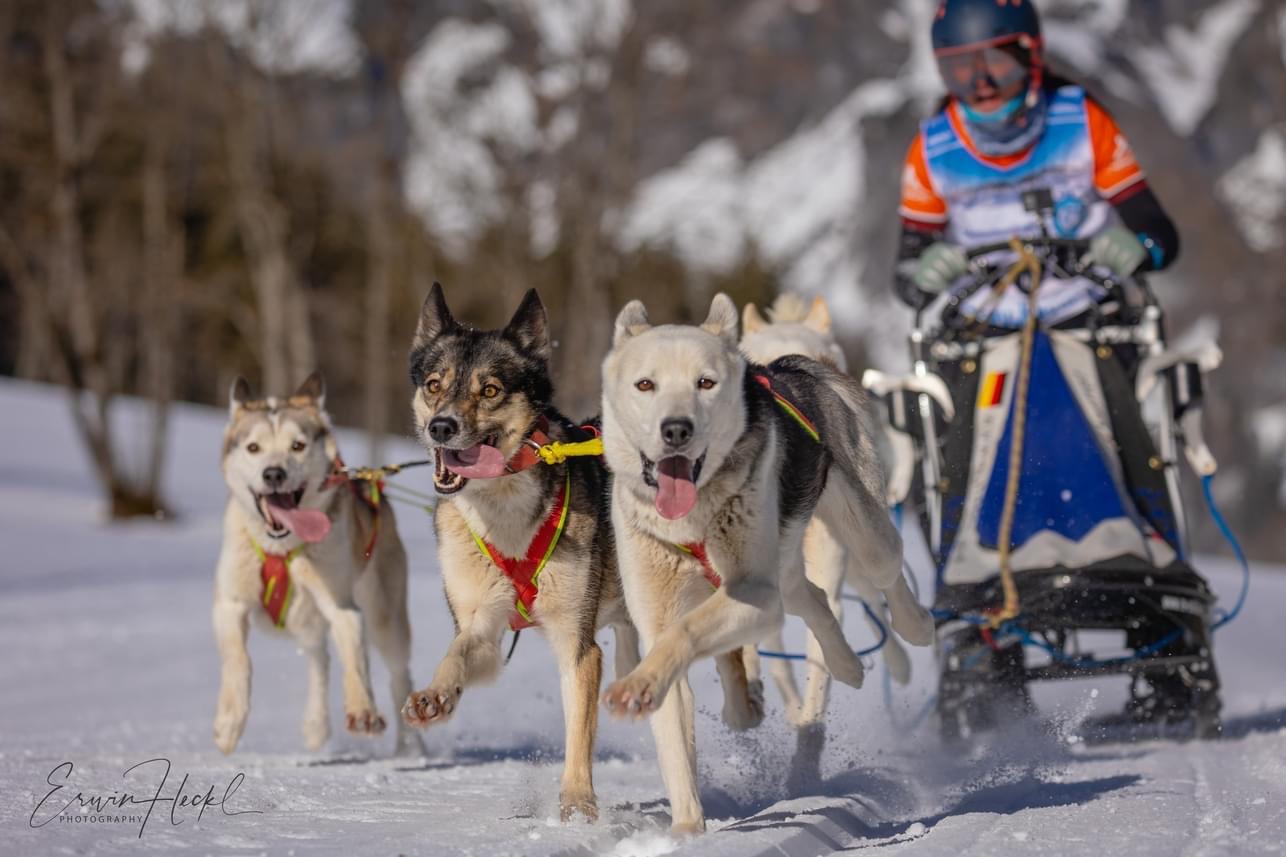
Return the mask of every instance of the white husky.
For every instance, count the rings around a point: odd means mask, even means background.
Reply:
[[[818,516],[809,523],[803,542],[807,577],[824,591],[837,618],[842,615],[841,588],[846,581],[871,609],[881,611],[887,599],[897,633],[913,645],[928,645],[933,639],[932,617],[918,603],[901,577],[886,593],[865,576],[863,565],[851,559],[844,547]],[[770,321],[765,320],[753,303],[743,307],[741,351],[754,362],[765,366],[786,355],[800,354],[847,372],[846,357],[833,336],[830,314],[824,298],[816,297],[810,305],[794,293],[781,294],[768,311]],[[770,657],[768,668],[784,700],[790,719],[799,726],[817,731],[806,739],[801,734],[801,751],[806,743],[819,753],[821,723],[826,707],[831,678],[821,663],[822,651],[810,633],[807,645],[808,672],[802,700],[789,661]],[[886,668],[897,683],[906,684],[910,675],[910,662],[906,651],[892,635],[888,635],[881,650]],[[779,632],[764,640],[765,649],[780,652],[785,648]],[[870,613],[866,619],[877,636],[884,631]],[[809,764],[815,760],[797,759],[797,763]]]
[[[697,794],[692,692],[686,677],[690,663],[753,644],[781,627],[783,608],[802,617],[817,639],[828,669],[841,681],[858,688],[864,674],[822,592],[805,578],[801,540],[814,511],[831,527],[877,587],[892,587],[901,577],[901,541],[884,508],[883,476],[863,414],[865,396],[859,385],[836,370],[803,357],[786,357],[767,367],[751,366],[737,349],[737,310],[727,295],[717,295],[702,326],[650,326],[643,303],[634,300],[618,315],[612,350],[604,362],[603,439],[608,467],[613,471],[612,518],[627,606],[649,652],[637,668],[608,688],[603,700],[613,715],[639,717],[649,713],[676,831],[703,830],[704,814]]]
[[[412,691],[409,670],[410,633],[407,606],[407,561],[391,508],[372,493],[368,482],[352,482],[344,475],[325,408],[321,376],[314,374],[289,398],[251,399],[247,383],[239,377],[232,389],[229,421],[224,436],[222,468],[230,495],[225,511],[222,549],[216,569],[213,622],[223,669],[214,725],[215,744],[227,754],[235,750],[249,714],[251,668],[246,642],[250,624],[288,635],[310,656],[309,683],[302,730],[308,749],[319,749],[329,737],[327,629],[333,634],[342,666],[344,706],[348,731],[369,735],[382,734],[386,722],[375,708],[370,685],[366,637],[368,633],[388,665],[395,711]],[[419,736],[398,722],[398,752],[422,750]]]

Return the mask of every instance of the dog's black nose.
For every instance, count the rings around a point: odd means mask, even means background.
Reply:
[[[691,438],[694,432],[694,426],[691,420],[684,418],[667,418],[661,422],[661,435],[668,446],[678,448],[686,444]]]
[[[428,432],[431,439],[439,443],[444,443],[448,441],[457,434],[459,430],[459,426],[457,422],[454,418],[446,417],[435,417],[430,422],[428,428]]]
[[[287,475],[285,469],[281,467],[268,467],[263,470],[262,477],[265,484],[268,488],[277,489],[284,485]]]

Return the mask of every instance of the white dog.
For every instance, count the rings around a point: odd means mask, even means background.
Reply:
[[[367,483],[345,477],[324,405],[321,376],[314,374],[290,398],[251,399],[246,380],[238,378],[232,390],[229,422],[224,437],[222,468],[230,494],[224,517],[224,538],[216,571],[213,622],[222,665],[222,678],[214,724],[215,743],[225,754],[235,750],[249,714],[251,668],[246,642],[250,624],[288,636],[309,655],[310,670],[303,725],[305,745],[315,751],[329,738],[327,629],[333,634],[342,665],[344,705],[348,731],[368,735],[382,734],[386,720],[375,710],[369,678],[366,637],[369,633],[389,668],[395,711],[412,690],[409,668],[410,634],[407,607],[407,562],[392,510]],[[398,752],[422,750],[419,736],[398,722]]]
[[[676,831],[700,831],[705,820],[697,791],[692,698],[686,670],[696,658],[717,656],[755,643],[781,627],[784,608],[806,620],[834,677],[857,688],[864,674],[822,592],[805,578],[801,540],[814,511],[829,525],[877,587],[893,587],[901,577],[901,541],[885,510],[883,476],[863,413],[865,400],[861,387],[837,370],[803,357],[786,357],[767,367],[751,366],[737,349],[737,310],[727,295],[717,295],[702,326],[650,326],[643,303],[634,300],[618,315],[612,350],[604,362],[603,439],[608,467],[613,471],[612,518],[627,605],[648,650],[640,666],[608,687],[603,702],[616,716],[652,716],[652,727]]]

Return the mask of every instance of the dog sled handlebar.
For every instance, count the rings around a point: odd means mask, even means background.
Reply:
[[[1140,278],[1123,279],[1084,258],[1091,245],[1087,240],[1041,236],[1019,239],[1023,249],[1039,257],[1044,274],[1057,279],[1084,278],[1103,288],[1111,300],[1123,307],[1128,305],[1126,294],[1127,284],[1134,283],[1147,305],[1155,302],[1151,292]],[[939,319],[942,331],[954,328],[958,323],[961,305],[980,290],[996,285],[1012,265],[1012,260],[993,261],[986,258],[998,252],[1013,252],[1013,246],[1009,240],[979,246],[966,250],[972,281],[953,292]],[[1021,282],[1021,278],[1013,286],[1025,290],[1034,284]]]

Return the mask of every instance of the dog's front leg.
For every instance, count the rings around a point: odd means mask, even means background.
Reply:
[[[691,834],[705,832],[704,815],[697,788],[697,780],[694,717],[694,698],[686,674],[676,680],[673,687],[650,720],[658,755],[658,761],[670,804],[673,832]]]
[[[342,684],[347,730],[358,734],[375,735],[382,734],[386,726],[385,718],[376,711],[369,675],[369,661],[362,614],[350,597],[339,599],[321,579],[316,570],[297,561],[297,581],[312,595],[317,607],[329,624],[341,664],[343,676]]]
[[[309,659],[309,681],[302,729],[306,747],[313,751],[320,749],[330,737],[329,706],[329,672],[330,662],[325,629],[318,621],[318,630],[300,642]]]
[[[597,699],[601,681],[602,665],[602,651],[593,639],[591,628],[587,634],[577,633],[576,629],[563,630],[551,626],[547,628],[548,638],[559,662],[560,685],[565,723],[565,761],[560,793],[560,814],[563,821],[568,821],[578,811],[591,821],[599,817],[592,780],[592,758],[597,726]]]
[[[466,686],[492,681],[498,674],[503,663],[499,644],[510,613],[513,609],[511,603],[494,598],[481,602],[472,608],[456,612],[458,625],[456,633],[430,684],[423,689],[410,694],[402,708],[402,717],[408,725],[422,728],[446,721],[453,713]]]
[[[242,734],[248,716],[251,684],[251,665],[246,644],[249,620],[249,604],[217,597],[213,609],[213,625],[221,663],[221,683],[213,728],[215,743],[223,753],[232,753]]]
[[[698,658],[715,656],[756,642],[781,625],[783,614],[779,595],[769,576],[753,575],[724,586],[661,631],[644,659],[629,675],[614,682],[604,695],[604,703],[615,716],[642,717],[660,708],[672,683],[687,672],[689,665]]]

